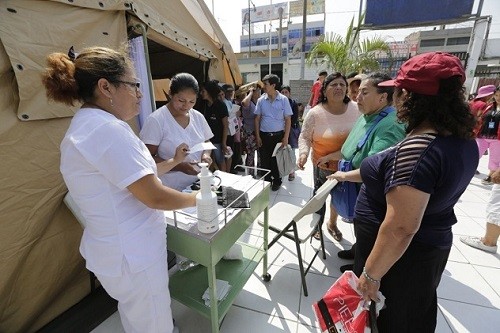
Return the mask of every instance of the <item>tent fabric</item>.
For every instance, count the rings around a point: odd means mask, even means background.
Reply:
[[[88,46],[98,45],[119,48],[127,39],[127,26],[134,15],[148,28],[148,34],[157,36],[157,42],[191,58],[208,60],[210,77],[229,83],[233,77],[241,82],[241,78],[233,52],[213,18],[207,19],[203,0],[157,0],[129,1],[117,0],[97,1],[1,0],[0,5],[0,159],[0,271],[0,332],[34,332],[75,304],[90,292],[88,274],[78,250],[82,229],[62,201],[67,190],[59,170],[59,145],[68,127],[75,109],[47,101],[39,76],[45,67],[45,58],[48,53],[68,50],[71,45],[77,51]],[[171,31],[187,38],[187,42],[176,41]],[[223,58],[222,46],[230,64]]]
[[[8,55],[18,83],[20,101],[17,114],[20,119],[25,121],[73,116],[75,110],[60,104],[47,103],[40,76],[45,66],[45,56],[52,52],[67,51],[72,45],[76,51],[88,46],[101,45],[115,48],[127,40],[125,16],[125,11],[98,11],[86,8],[79,8],[57,3],[51,3],[45,4],[40,1],[26,0],[20,1],[7,1],[1,5],[15,10],[16,12],[5,10],[0,11],[0,34],[2,42]],[[35,43],[34,36],[42,37],[43,43]]]

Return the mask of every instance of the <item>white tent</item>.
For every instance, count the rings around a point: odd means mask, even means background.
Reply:
[[[66,189],[59,171],[59,145],[75,110],[62,105],[48,102],[39,75],[44,70],[46,54],[64,51],[73,46],[76,51],[88,46],[99,45],[118,48],[131,37],[142,36],[146,48],[147,75],[151,79],[167,79],[177,72],[190,72],[200,81],[209,78],[240,85],[241,77],[234,54],[225,36],[202,0],[1,0],[0,6],[0,236],[0,332],[34,332],[89,294],[88,274],[78,250],[82,229],[62,202]]]

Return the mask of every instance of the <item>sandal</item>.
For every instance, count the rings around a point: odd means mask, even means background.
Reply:
[[[334,239],[335,240],[340,242],[343,238],[343,235],[341,231],[338,229],[337,225],[332,225],[329,223],[328,222],[327,227],[328,232]]]

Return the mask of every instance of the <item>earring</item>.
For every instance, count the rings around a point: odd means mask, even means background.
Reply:
[[[110,97],[110,105],[113,107],[114,106],[113,101]]]

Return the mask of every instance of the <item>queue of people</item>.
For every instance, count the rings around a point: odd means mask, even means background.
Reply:
[[[463,97],[464,71],[459,59],[447,53],[435,52],[415,56],[403,64],[394,80],[382,73],[355,75],[348,79],[341,73],[320,73],[308,104],[315,104],[304,118],[301,127],[298,103],[290,97],[291,87],[281,85],[278,75],[270,74],[262,78],[263,85],[250,88],[247,94],[234,101],[234,87],[211,80],[200,85],[190,73],[179,73],[171,78],[168,103],[151,114],[137,137],[126,122],[137,115],[142,96],[132,63],[125,52],[101,47],[90,47],[77,54],[52,53],[47,58],[48,66],[43,79],[49,99],[69,105],[82,102],[61,144],[61,172],[68,188],[87,221],[80,247],[88,269],[95,273],[106,291],[117,300],[121,320],[126,332],[173,332],[174,328],[170,307],[165,230],[162,211],[195,206],[195,194],[181,191],[197,179],[199,162],[215,163],[221,171],[232,172],[232,151],[244,153],[246,166],[259,166],[270,171],[266,178],[274,192],[282,186],[282,180],[272,153],[276,145],[298,147],[297,167],[304,170],[310,154],[313,163],[314,192],[328,179],[358,183],[358,196],[353,221],[356,241],[352,248],[338,252],[339,258],[353,260],[353,264],[341,266],[341,271],[352,270],[359,278],[357,288],[364,299],[376,301],[379,289],[386,298],[386,308],[380,312],[377,323],[380,332],[433,332],[436,326],[437,306],[436,290],[448,258],[452,240],[451,227],[458,221],[452,209],[474,174],[484,147],[479,140],[499,140],[498,118],[500,93],[496,87],[480,88],[476,110],[472,112]],[[465,244],[489,252],[496,252],[500,229],[500,162],[490,141],[490,181],[494,184],[487,210],[487,227],[484,237],[461,237]],[[330,204],[326,230],[338,242],[343,236],[338,227],[336,209]],[[189,148],[200,142],[212,142],[217,149],[190,153]],[[351,160],[354,169],[348,172],[338,171],[339,159]],[[494,95],[493,101],[479,100]],[[292,182],[296,174],[289,174],[288,180]],[[199,111],[193,107],[201,99]],[[319,229],[315,238],[323,236]]]
[[[451,228],[457,221],[453,207],[467,187],[478,165],[478,148],[473,138],[475,121],[464,98],[462,87],[465,80],[465,74],[463,66],[458,58],[447,53],[433,52],[414,56],[402,65],[395,79],[378,83],[376,87],[394,87],[394,103],[398,120],[406,124],[407,137],[395,145],[379,153],[366,157],[360,164],[360,176],[363,183],[358,196],[355,212],[354,225],[357,242],[354,263],[354,273],[360,277],[357,288],[365,300],[378,301],[377,291],[381,291],[386,298],[386,308],[381,311],[377,320],[379,332],[435,332],[437,318],[437,289],[449,255],[453,238]]]

